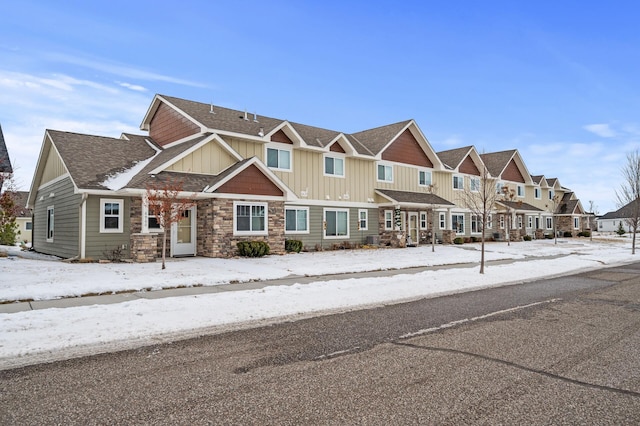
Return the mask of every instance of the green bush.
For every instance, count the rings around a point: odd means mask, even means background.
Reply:
[[[620,221],[619,223],[618,230],[617,228],[616,233],[620,236],[624,235],[626,232],[623,226],[622,221]]]
[[[462,237],[457,237],[453,240],[454,244],[463,244],[464,242],[464,238]]]
[[[578,236],[583,237],[589,237],[591,236],[591,232],[587,230],[583,231],[581,231],[578,235]]]
[[[302,241],[298,240],[285,240],[285,250],[288,252],[294,252],[298,253],[302,250],[303,246],[303,245]]]
[[[552,234],[545,234],[545,239],[554,239],[554,235]]]
[[[531,235],[524,235],[523,238],[524,241],[531,241],[532,239]]]
[[[243,257],[262,257],[270,253],[270,248],[267,242],[261,241],[245,241],[243,242],[238,242],[237,245],[238,250],[238,254]]]
[[[563,236],[566,237],[572,237],[573,235],[571,231],[564,231],[564,232]]]

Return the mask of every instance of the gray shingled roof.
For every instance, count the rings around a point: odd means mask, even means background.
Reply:
[[[397,203],[406,203],[430,205],[454,206],[454,204],[434,194],[426,193],[403,191],[380,189],[376,189],[376,192],[382,194]]]
[[[110,175],[129,169],[139,162],[151,157],[157,152],[145,142],[146,137],[133,137],[129,140],[125,139],[89,135],[51,130],[46,130],[52,140],[71,176],[78,188],[87,189],[107,189],[101,184]]]
[[[599,218],[601,219],[624,219],[633,217],[635,213],[634,210],[640,200],[636,200],[635,202],[628,203],[628,204],[615,211],[609,212],[604,215]]]
[[[11,164],[9,154],[5,143],[4,136],[0,125],[0,173],[13,173],[12,165]]]
[[[515,201],[506,201],[500,200],[502,201],[497,201],[497,202],[506,206],[514,210],[523,211],[533,211],[537,212],[544,211],[540,209],[527,203],[523,203]]]
[[[517,150],[508,150],[506,151],[496,152],[492,153],[480,154],[480,156],[491,175],[495,177],[499,177],[508,164]]]
[[[540,185],[541,183],[541,181],[544,177],[544,175],[531,175],[532,180],[535,184]]]
[[[27,208],[26,205],[29,194],[29,191],[16,191],[14,200],[16,207],[16,217],[30,217],[32,214],[32,209]]]
[[[351,136],[368,149],[372,153],[375,155],[379,154],[382,150],[403,128],[407,126],[411,120],[404,121],[367,130],[351,134]]]
[[[556,214],[573,214],[578,205],[579,201],[578,199],[572,199],[573,192],[569,192],[564,194],[562,199],[557,208]]]
[[[468,146],[460,148],[443,151],[436,153],[436,154],[445,165],[451,169],[454,169],[458,167],[466,157],[472,147],[473,146]]]

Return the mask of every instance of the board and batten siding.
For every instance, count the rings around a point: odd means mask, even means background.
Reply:
[[[366,209],[368,212],[368,225],[367,230],[362,231],[358,230],[358,212],[362,208],[333,206],[308,206],[309,210],[309,233],[287,233],[285,230],[285,239],[298,240],[302,241],[305,250],[315,250],[317,246],[326,249],[330,249],[335,244],[339,244],[347,241],[353,244],[365,244],[368,235],[379,235],[378,230],[378,208],[372,208]],[[349,213],[349,238],[343,237],[338,237],[324,238],[324,208],[348,209]],[[307,207],[302,205],[297,204],[295,205],[288,205],[284,208],[291,207]]]
[[[122,258],[130,258],[130,210],[131,202],[129,198],[115,195],[111,197],[99,196],[89,196],[86,201],[86,235],[85,258],[102,259],[108,258],[109,253],[118,248],[122,249]],[[100,203],[101,199],[123,199],[123,210],[121,213],[123,224],[121,233],[100,233]]]
[[[64,165],[56,150],[52,147],[50,148],[44,168],[43,173],[41,180],[41,184],[45,184],[67,173],[66,167]]]
[[[210,142],[197,150],[187,155],[166,169],[173,171],[186,172],[216,175],[238,161],[226,151],[216,142]]]
[[[68,258],[79,256],[79,208],[82,196],[74,193],[74,186],[72,180],[68,177],[41,188],[37,191],[34,209],[33,244],[34,248],[37,252]],[[47,221],[48,215],[47,211],[49,207],[54,207],[54,234],[52,242],[47,242]]]

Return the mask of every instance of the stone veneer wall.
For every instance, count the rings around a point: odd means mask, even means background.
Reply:
[[[564,235],[564,232],[568,231],[572,233],[572,236],[576,236],[578,231],[580,230],[575,230],[573,226],[573,217],[571,216],[557,216],[556,219],[558,227],[558,230],[562,232]]]
[[[397,230],[389,230],[385,229],[385,210],[389,210],[389,208],[378,208],[379,216],[378,222],[379,228],[379,246],[388,246],[396,248],[399,247],[404,247],[406,242],[401,231]]]
[[[157,234],[143,233],[133,233],[131,236],[131,253],[132,259],[136,262],[144,263],[149,262],[155,262],[157,255]]]
[[[241,241],[266,241],[269,245],[272,254],[285,254],[285,237],[284,230],[285,226],[284,201],[270,201],[267,208],[268,222],[268,236],[237,236],[233,234],[233,212],[234,201],[241,201],[254,202],[250,200],[210,199],[198,201],[197,228],[197,255],[211,257],[231,257],[237,255],[237,249],[236,244]]]

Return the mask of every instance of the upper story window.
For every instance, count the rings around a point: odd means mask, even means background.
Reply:
[[[100,233],[123,233],[123,207],[124,201],[121,199],[100,199]]]
[[[520,197],[525,197],[525,187],[522,185],[517,185],[517,196]]]
[[[379,164],[377,166],[377,180],[380,181],[389,182],[393,182],[393,165]]]
[[[496,185],[496,193],[498,194],[502,194],[503,189],[504,185],[502,182],[497,182]]]
[[[480,178],[476,177],[471,177],[470,180],[470,190],[474,192],[476,192],[480,191]]]
[[[535,187],[534,190],[534,195],[535,199],[541,199],[541,189],[539,187]]]
[[[419,170],[418,173],[419,186],[430,186],[432,183],[432,175],[431,171],[423,170]]]
[[[285,144],[271,144],[266,148],[267,152],[266,154],[267,158],[267,167],[278,170],[288,171],[292,171],[291,162],[292,150]]]
[[[548,193],[548,197],[551,201],[554,197],[554,192],[553,190],[549,190]]]
[[[464,176],[460,175],[454,175],[453,178],[453,188],[456,189],[463,190],[464,188]]]
[[[324,160],[324,174],[332,176],[345,177],[344,162],[344,158],[333,155],[325,155]]]

